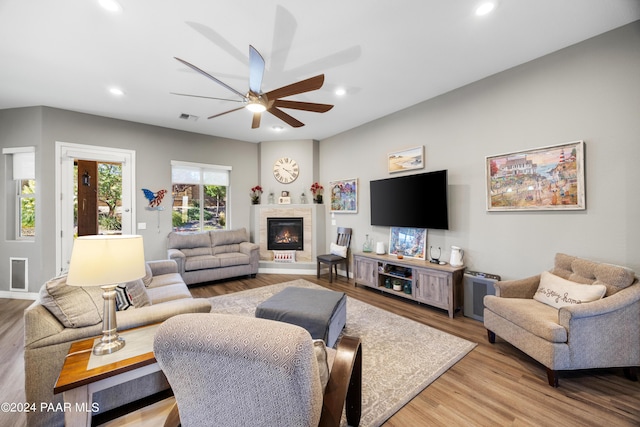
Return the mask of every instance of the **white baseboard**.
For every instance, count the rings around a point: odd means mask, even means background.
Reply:
[[[38,299],[38,293],[28,292],[18,292],[4,291],[0,291],[0,298],[13,299],[17,299],[34,300]]]

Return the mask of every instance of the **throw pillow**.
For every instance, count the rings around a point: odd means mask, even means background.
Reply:
[[[605,285],[589,285],[579,284],[562,278],[545,271],[541,275],[539,286],[533,298],[540,302],[556,308],[599,300],[605,295],[606,289]]]
[[[146,291],[146,287],[144,283],[144,278],[142,279],[138,279],[134,281],[126,283],[126,289],[130,297],[133,304],[133,307],[137,308],[152,305],[151,301]]]
[[[116,311],[121,311],[126,310],[130,308],[135,308],[133,302],[132,298],[127,289],[127,285],[118,285],[115,290],[116,294],[115,303],[116,301]]]
[[[338,245],[334,243],[331,243],[330,248],[330,253],[334,255],[340,256],[346,259],[347,255],[347,247],[345,246]]]
[[[102,312],[104,301],[102,296],[103,290],[99,287],[86,287],[70,286],[66,284],[67,275],[66,274],[50,280],[42,286],[39,296],[41,304],[49,311],[67,328],[79,328],[99,324],[102,320]]]

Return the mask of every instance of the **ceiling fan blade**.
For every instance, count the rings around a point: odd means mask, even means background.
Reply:
[[[225,83],[214,77],[205,71],[190,63],[177,57],[174,57],[175,59],[197,72],[205,76],[229,90],[244,99],[245,95],[234,89]]]
[[[239,100],[222,98],[213,97],[197,95],[190,94],[178,93],[170,92],[170,94],[181,96],[193,97],[209,99],[220,100],[234,102],[243,102],[243,100]]]
[[[284,100],[278,99],[274,101],[273,106],[281,108],[295,109],[300,110],[309,111],[319,113],[323,113],[328,111],[333,108],[333,105],[327,104],[314,103],[294,101]]]
[[[319,89],[322,87],[324,80],[324,74],[322,74],[317,76],[294,83],[271,91],[266,93],[268,99],[275,99],[282,98],[294,95]]]
[[[281,110],[276,107],[272,107],[266,110],[291,126],[295,128],[304,126],[304,123],[303,123]]]
[[[255,129],[260,127],[261,115],[262,114],[258,112],[253,114],[252,127],[252,129]]]
[[[240,110],[246,107],[243,107],[245,106],[241,107],[230,110],[217,114],[208,117],[208,119],[210,119],[215,118],[232,112]]]
[[[261,85],[264,73],[265,66],[265,62],[263,58],[260,54],[254,47],[250,45],[249,60],[249,87],[251,91],[257,94],[261,94]]]

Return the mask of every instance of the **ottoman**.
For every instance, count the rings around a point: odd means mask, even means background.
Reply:
[[[328,347],[333,347],[346,323],[346,295],[342,292],[294,287],[288,287],[274,295],[257,306],[255,316],[261,318],[280,321],[296,325],[305,328],[314,339],[323,339]]]

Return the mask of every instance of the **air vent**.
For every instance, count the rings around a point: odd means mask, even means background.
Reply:
[[[180,119],[184,120],[197,121],[199,117],[194,115],[192,115],[185,113],[181,113],[179,116]]]

